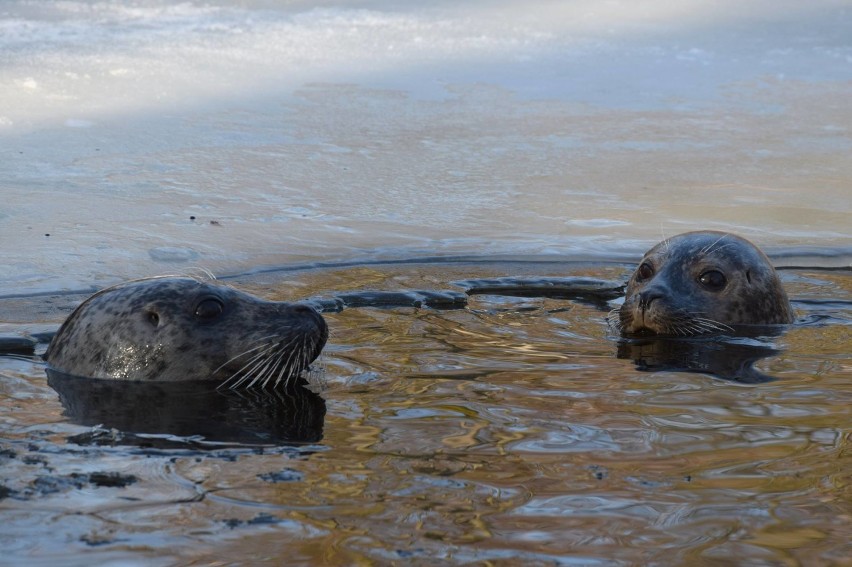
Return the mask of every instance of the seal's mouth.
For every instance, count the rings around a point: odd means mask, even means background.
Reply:
[[[646,326],[643,326],[628,333],[630,337],[631,336],[639,338],[655,336],[660,336],[660,333]]]
[[[298,382],[302,373],[310,369],[310,365],[319,357],[326,343],[329,332],[328,327],[322,315],[310,306],[297,305],[287,309],[287,317],[280,322],[282,326],[271,329],[268,335],[260,334],[252,339],[245,340],[237,353],[233,355],[212,373],[220,382],[218,389],[285,387]]]

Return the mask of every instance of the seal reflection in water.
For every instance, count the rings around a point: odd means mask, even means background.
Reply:
[[[117,380],[171,382],[180,381],[213,381],[217,386],[230,388],[258,386],[266,387],[288,382],[308,367],[319,355],[327,339],[328,329],[323,317],[310,306],[294,303],[270,302],[220,284],[183,277],[161,277],[135,281],[102,290],[84,301],[65,321],[49,345],[44,358],[52,368],[67,374],[90,378]]]
[[[623,305],[610,318],[610,322],[626,336],[691,336],[709,333],[734,331],[733,326],[786,324],[792,322],[793,313],[786,294],[770,261],[756,246],[744,238],[728,233],[712,231],[684,233],[661,242],[646,253],[638,267],[629,280]]]
[[[326,405],[322,397],[305,387],[305,382],[300,378],[283,387],[265,390],[253,389],[228,390],[211,388],[203,382],[135,382],[81,378],[66,375],[47,368],[48,383],[58,394],[66,416],[71,422],[95,429],[73,436],[75,444],[136,444],[148,447],[200,447],[220,448],[222,443],[255,444],[308,444],[322,440]]]

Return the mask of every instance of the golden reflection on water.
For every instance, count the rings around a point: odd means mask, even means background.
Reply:
[[[152,555],[202,563],[284,561],[334,565],[418,563],[426,560],[450,563],[551,564],[570,557],[577,562],[685,564],[743,561],[758,564],[839,564],[851,556],[850,413],[849,314],[826,325],[799,324],[773,342],[784,351],[756,363],[776,381],[747,386],[697,373],[638,370],[632,360],[616,358],[617,345],[604,326],[606,308],[568,300],[473,295],[466,309],[356,308],[325,314],[332,333],[313,386],[327,402],[322,443],[290,457],[274,452],[240,454],[233,459],[178,457],[153,476],[136,457],[128,456],[128,470],[136,470],[149,494],[170,494],[175,484],[205,493],[203,502],[160,507],[156,523],[137,510],[125,509],[114,530],[131,539],[144,529],[205,544],[173,550],[151,545]],[[363,267],[259,278],[246,287],[264,296],[287,300],[357,289],[449,289],[455,279],[519,274],[507,266],[424,265]],[[849,277],[817,273],[790,277],[792,297],[815,297],[828,288],[832,298],[850,300]],[[624,268],[538,267],[540,275],[590,275],[601,278],[623,278]],[[286,470],[291,480],[269,483],[263,475]]]
[[[564,556],[687,563],[748,557],[757,562],[807,563],[813,556],[829,563],[847,557],[850,524],[849,451],[849,325],[795,328],[777,340],[786,352],[757,364],[779,380],[753,387],[682,372],[638,372],[629,360],[615,359],[615,342],[608,336],[601,309],[576,302],[550,299],[474,296],[465,310],[355,309],[327,315],[334,336],[324,360],[327,400],[346,399],[346,419],[336,419],[333,405],[326,423],[326,443],[337,449],[315,456],[328,470],[341,470],[351,457],[367,464],[343,490],[326,486],[328,502],[369,503],[369,513],[338,521],[349,530],[364,529],[358,548],[375,558],[375,547],[436,549],[423,541],[439,542],[443,558],[546,561]],[[337,272],[328,280],[307,283],[308,296],[331,289],[447,287],[447,282],[471,275],[446,273],[444,268],[370,268]],[[816,292],[850,295],[848,276],[805,274],[822,281]],[[793,284],[806,297],[814,286]]]

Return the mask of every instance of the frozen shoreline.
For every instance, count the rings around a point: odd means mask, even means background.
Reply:
[[[6,269],[0,279],[0,294],[72,289],[200,266],[218,273],[333,260],[476,254],[552,254],[592,256],[641,250],[663,237],[699,227],[732,230],[770,247],[850,248],[851,131],[852,46],[849,42],[850,10],[827,1],[801,10],[796,3],[756,2],[745,9],[699,1],[673,13],[661,3],[608,3],[609,13],[584,2],[507,5],[485,1],[463,10],[446,5],[425,11],[394,2],[310,8],[296,3],[275,11],[264,1],[241,7],[176,2],[36,4],[12,1],[0,15],[0,192],[0,233]]]

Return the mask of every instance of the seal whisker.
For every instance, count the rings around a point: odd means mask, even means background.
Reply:
[[[267,346],[271,343],[261,343],[256,346],[252,348],[245,350],[240,353],[229,359],[218,367],[212,372],[211,371],[211,376],[215,375],[216,373],[227,365],[241,357],[265,346]],[[269,335],[261,338],[257,341],[263,341],[273,337],[276,335]]]
[[[708,255],[713,248],[717,244],[730,235],[729,233],[724,233],[716,240],[707,246],[703,248],[700,252],[701,255]]]
[[[675,315],[673,323],[675,324],[679,335],[686,337],[698,334],[702,334],[705,330],[700,322],[695,319],[689,311],[682,311]]]
[[[213,272],[210,270],[201,266],[192,266],[186,268],[184,276],[196,278],[191,272],[196,271],[201,272],[202,276],[206,277],[207,281],[217,281],[217,279]]]
[[[303,347],[301,351],[301,360],[299,364],[301,371],[299,372],[303,372],[309,368],[310,364],[310,359],[316,345],[310,337],[305,337],[303,340]],[[288,379],[288,385],[289,383],[289,377]]]
[[[277,359],[280,355],[277,348],[274,348],[264,360],[254,368],[252,372],[248,373],[247,379],[250,378],[246,387],[247,389],[251,389],[259,382],[262,384],[266,376],[273,371]]]
[[[730,244],[723,245],[717,247],[707,254],[707,256],[721,252],[723,250],[736,246],[735,242]]]
[[[281,364],[285,353],[282,351],[276,355],[274,363],[261,385],[261,389],[266,389],[270,381],[276,373],[276,368],[278,371],[278,375],[272,385],[276,385],[279,383],[281,374],[286,370],[286,364]]]
[[[274,343],[270,342],[264,342],[230,359],[232,361],[254,351],[254,354],[245,362],[241,368],[235,372],[238,373],[248,366],[254,361],[268,353],[270,349],[274,347]],[[217,371],[226,365],[224,364],[217,369]]]
[[[235,390],[239,388],[252,376],[254,371],[261,365],[263,364],[266,359],[262,357],[254,360],[251,367],[234,375],[230,381],[232,382],[228,387],[229,390]]]
[[[281,383],[282,379],[284,380],[284,385],[289,386],[291,381],[301,370],[301,361],[303,357],[304,349],[304,340],[298,348],[293,349],[285,364],[282,368],[282,371],[276,379],[276,386]]]
[[[685,331],[685,336],[700,334],[702,334],[708,330],[702,321],[694,317],[688,311],[681,314],[681,324]]]
[[[312,366],[312,362],[316,362],[317,365],[321,365],[320,357],[316,357],[314,360],[310,359],[316,350],[317,344],[316,339],[308,337],[306,341],[307,345],[304,355],[304,361],[305,373],[313,374],[316,369]]]
[[[723,330],[723,328],[710,322],[706,321],[702,321],[696,320],[695,324],[695,328],[702,331],[719,331]]]
[[[296,374],[294,371],[295,363],[301,355],[304,345],[303,343],[302,348],[298,349],[294,348],[290,350],[290,355],[285,363],[282,367],[278,377],[275,383],[277,386],[280,382],[286,370],[287,375],[285,384],[289,385],[290,377]]]
[[[688,326],[690,333],[695,335],[702,334],[708,331],[714,330],[706,328],[700,323],[694,322]]]
[[[697,317],[694,320],[699,323],[706,325],[711,328],[718,330],[732,332],[734,331],[733,327],[712,319]]]
[[[263,378],[266,373],[269,372],[271,367],[274,367],[275,358],[265,358],[263,362],[257,366],[261,367],[256,371],[255,376],[251,380],[246,387],[249,389],[253,388],[256,383]],[[251,376],[250,373],[247,378]]]
[[[221,388],[230,382],[234,382],[227,388],[235,389],[245,382],[253,373],[260,366],[267,360],[266,357],[275,347],[274,343],[264,343],[265,349],[257,353],[253,356],[240,368],[231,376],[218,386]]]
[[[293,362],[302,356],[302,346],[290,349],[290,355],[288,356],[286,361],[284,361],[284,352],[280,358],[279,362],[283,361],[277,376],[273,384],[276,387],[280,385],[283,378],[285,386],[289,386],[290,379],[298,373],[297,367]],[[267,381],[272,377],[271,375],[264,384],[265,388]]]
[[[292,360],[288,360],[288,365],[285,372],[278,377],[276,381],[276,385],[281,384],[282,379],[285,387],[290,387],[291,381],[295,379],[303,369],[303,362],[304,344],[302,344],[299,350],[296,352],[296,356]]]
[[[255,354],[249,361],[222,384],[221,387],[230,382],[234,382],[229,389],[234,389],[242,385],[254,375],[258,373],[254,380],[248,386],[252,387],[258,379],[263,377],[265,372],[270,374],[264,383],[264,388],[268,381],[280,361],[287,353],[286,349],[294,344],[298,337],[295,337],[286,343],[280,344],[274,342],[270,343],[264,343],[249,350],[251,351],[266,347],[260,352]],[[273,355],[271,358],[267,356],[274,351],[280,351],[280,354]],[[264,340],[274,337],[276,335],[270,335],[259,340]],[[274,362],[270,367],[269,362]]]
[[[620,332],[622,327],[619,308],[613,308],[606,316],[606,320],[609,327],[612,331]]]
[[[691,315],[695,322],[703,328],[724,331],[735,331],[732,327],[713,319],[698,316],[705,314],[702,312],[692,312]]]
[[[247,388],[252,388],[257,383],[262,380],[262,387],[265,387],[270,377],[274,374],[275,370],[280,362],[287,353],[287,349],[295,343],[298,338],[297,336],[286,343],[279,345],[274,345],[277,351],[275,355],[267,359],[266,363],[258,372],[256,377],[248,384]],[[294,350],[290,349],[290,355],[292,356]]]

